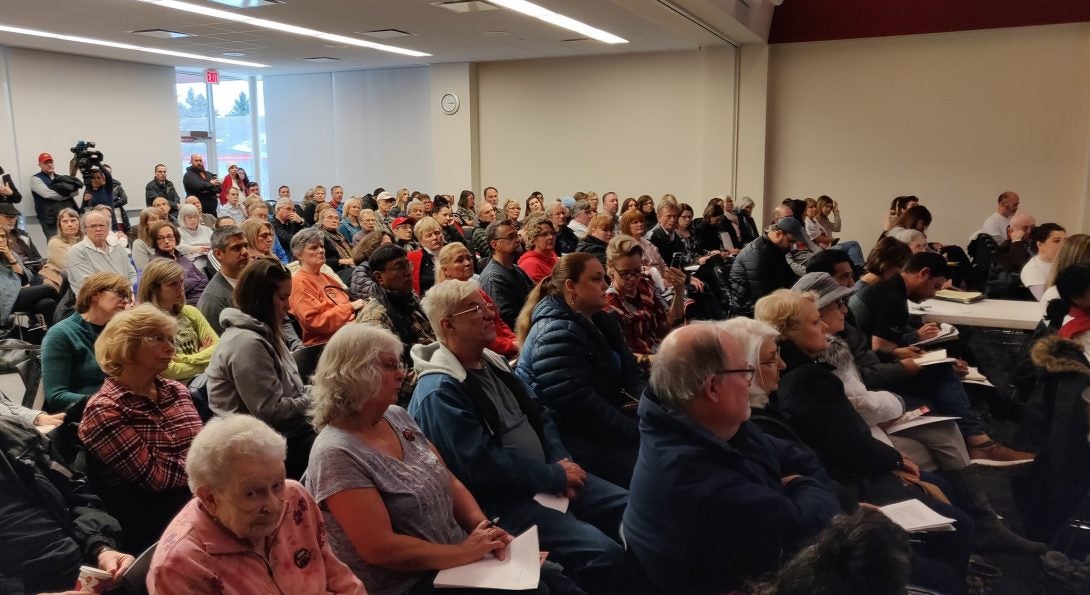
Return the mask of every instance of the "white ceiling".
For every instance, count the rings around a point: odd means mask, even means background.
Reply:
[[[474,62],[551,57],[680,50],[723,45],[725,37],[739,43],[759,41],[768,31],[750,31],[749,17],[767,13],[769,23],[772,7],[761,0],[749,0],[758,7],[752,10],[739,0],[535,0],[541,6],[628,39],[628,44],[612,45],[589,40],[567,41],[580,35],[505,9],[459,14],[432,5],[428,0],[287,0],[285,5],[237,10],[205,0],[188,0],[209,7],[430,53],[430,58],[412,58],[359,47],[333,47],[326,41],[206,17],[133,0],[0,0],[0,24],[220,57],[226,52],[241,52],[246,55],[235,59],[268,64],[270,68],[248,69],[214,63],[0,32],[0,45],[30,48],[195,69],[214,68],[234,74],[276,74],[397,67],[446,62]],[[179,39],[159,39],[133,34],[129,31],[158,28],[196,35]],[[392,28],[414,35],[384,40],[368,37],[361,32]],[[337,57],[340,62],[316,64],[302,61],[311,57]],[[685,17],[685,13],[700,15],[696,20]]]

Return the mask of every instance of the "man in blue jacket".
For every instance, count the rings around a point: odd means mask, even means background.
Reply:
[[[440,453],[451,471],[467,486],[490,517],[499,517],[498,524],[515,535],[537,524],[541,546],[587,594],[611,593],[625,554],[618,542],[620,521],[627,502],[627,491],[588,473],[570,459],[548,414],[531,399],[532,390],[513,374],[502,357],[485,349],[495,338],[494,313],[483,298],[477,283],[449,280],[432,287],[421,304],[439,340],[429,345],[414,345],[411,352],[418,381],[408,410]],[[537,502],[550,499],[559,510]]]
[[[662,343],[653,364],[649,388],[639,403],[641,448],[631,487],[630,505],[624,515],[624,533],[629,548],[655,587],[662,592],[690,595],[723,593],[742,588],[745,581],[780,568],[805,539],[819,532],[841,509],[818,460],[810,453],[764,433],[747,421],[750,415],[748,389],[754,373],[736,340],[711,323],[697,323],[675,330]]]

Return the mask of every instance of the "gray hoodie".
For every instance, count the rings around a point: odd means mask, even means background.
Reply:
[[[207,388],[211,409],[218,415],[237,413],[250,414],[265,422],[290,439],[312,431],[307,415],[310,404],[309,387],[305,386],[294,360],[289,353],[281,357],[274,348],[272,332],[267,325],[235,308],[226,308],[221,312],[220,321],[224,329],[218,346],[205,373],[208,379]]]

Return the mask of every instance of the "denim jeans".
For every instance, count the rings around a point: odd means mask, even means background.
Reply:
[[[985,433],[983,424],[976,412],[972,410],[969,398],[960,379],[949,364],[938,364],[925,367],[921,372],[900,387],[899,393],[905,400],[907,409],[914,409],[925,404],[929,406],[933,414],[960,417],[956,422],[963,436],[977,436]]]
[[[619,529],[628,498],[628,491],[588,473],[585,486],[578,497],[570,503],[569,509],[565,514],[542,506],[530,498],[483,504],[488,517],[499,516],[499,525],[513,535],[518,535],[533,525],[537,525],[541,550],[549,552],[549,559],[563,566],[567,575],[589,594],[608,594],[612,592],[624,563],[624,551],[619,542]]]
[[[863,267],[865,264],[865,257],[860,246],[859,242],[852,240],[842,240],[832,246],[833,249],[837,249],[846,252],[853,264],[858,267]]]

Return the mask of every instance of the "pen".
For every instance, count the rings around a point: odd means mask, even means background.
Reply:
[[[487,528],[491,528],[495,527],[498,523],[500,519],[500,517],[498,516],[490,520],[486,526]]]

